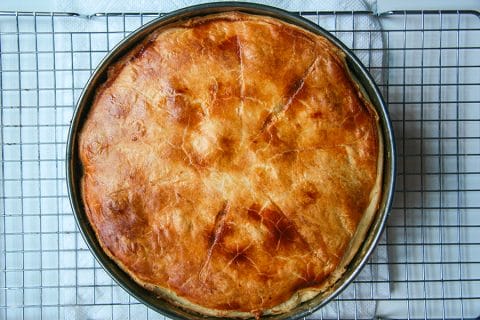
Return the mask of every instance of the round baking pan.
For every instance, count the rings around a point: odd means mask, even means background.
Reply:
[[[395,150],[393,132],[386,107],[379,90],[366,69],[355,55],[340,41],[328,32],[310,21],[299,16],[277,8],[257,4],[233,2],[221,2],[204,4],[181,9],[165,15],[150,22],[141,27],[123,40],[103,59],[89,79],[78,101],[71,124],[67,142],[66,167],[66,172],[69,195],[72,208],[79,228],[87,244],[97,260],[111,277],[123,288],[138,300],[153,309],[169,317],[177,319],[187,318],[192,319],[205,319],[205,316],[186,310],[158,297],[153,293],[138,284],[114,262],[103,251],[89,222],[82,202],[80,186],[80,180],[82,176],[82,168],[78,152],[78,135],[89,111],[97,88],[107,79],[108,68],[137,44],[157,28],[168,25],[179,20],[199,16],[230,11],[239,11],[251,14],[270,16],[298,26],[316,34],[324,36],[345,52],[348,68],[369,97],[378,114],[384,142],[384,168],[382,194],[378,211],[365,240],[344,274],[333,286],[326,291],[303,303],[286,313],[276,315],[264,316],[270,319],[295,319],[310,314],[330,301],[349,285],[365,264],[376,245],[384,228],[392,201],[395,179]]]

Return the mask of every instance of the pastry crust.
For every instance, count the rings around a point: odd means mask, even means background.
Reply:
[[[357,251],[377,210],[382,175],[383,143],[375,110],[347,69],[343,52],[325,38],[273,18],[236,12],[231,12],[189,19],[157,30],[110,69],[107,81],[98,90],[80,135],[79,153],[83,167],[82,196],[87,215],[103,249],[126,272],[139,283],[181,306],[205,314],[226,317],[246,317],[285,312],[325,290],[338,280]]]

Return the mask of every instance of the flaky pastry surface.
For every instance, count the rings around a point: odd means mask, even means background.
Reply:
[[[331,276],[339,266],[367,209],[376,207],[382,155],[377,115],[346,70],[343,53],[326,39],[272,18],[232,12],[191,19],[158,30],[110,69],[107,81],[98,91],[81,132],[79,148],[83,168],[82,197],[89,220],[106,253],[138,282],[184,307],[208,314],[226,316],[246,316],[285,311],[299,303],[298,292],[308,298],[333,282]]]

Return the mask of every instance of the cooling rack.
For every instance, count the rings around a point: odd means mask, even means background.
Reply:
[[[473,318],[480,316],[480,19],[478,11],[394,11],[378,16],[366,11],[358,12],[299,12],[305,17],[331,31],[356,53],[371,72],[383,91],[395,130],[399,164],[395,202],[385,230],[386,240],[380,244],[365,269],[370,271],[370,277],[359,277],[349,288],[328,306],[333,313],[322,310],[309,318],[363,318],[366,314],[363,309],[373,307],[373,316],[384,318]],[[0,12],[0,134],[2,143],[0,177],[0,319],[143,319],[164,319],[161,315],[149,310],[129,296],[108,277],[91,255],[75,225],[65,186],[65,147],[68,128],[75,102],[91,72],[106,53],[127,34],[158,15],[151,13],[106,13],[89,16],[67,13]]]

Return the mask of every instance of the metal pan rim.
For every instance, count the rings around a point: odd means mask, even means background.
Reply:
[[[272,319],[296,319],[307,315],[322,307],[342,292],[354,279],[364,266],[376,246],[385,227],[386,221],[392,204],[394,191],[396,170],[396,154],[393,130],[385,103],[377,86],[365,67],[350,49],[327,31],[310,21],[298,15],[277,8],[259,4],[238,2],[219,2],[215,3],[206,3],[177,10],[153,20],[142,26],[124,39],[101,61],[87,82],[78,100],[69,129],[66,152],[66,171],[68,195],[77,225],[86,243],[98,262],[115,281],[132,296],[149,307],[166,316],[176,319],[188,318],[193,319],[206,319],[202,315],[186,310],[164,300],[157,298],[149,291],[138,284],[112,261],[101,248],[84,210],[80,193],[79,179],[81,175],[81,166],[78,156],[78,136],[96,89],[106,78],[108,67],[120,58],[155,29],[183,19],[216,13],[231,11],[241,11],[246,13],[270,16],[298,26],[327,38],[345,53],[348,66],[365,90],[376,109],[379,116],[384,143],[384,173],[380,206],[376,217],[371,226],[365,242],[359,250],[342,277],[327,291],[303,303],[286,313],[264,317]]]

